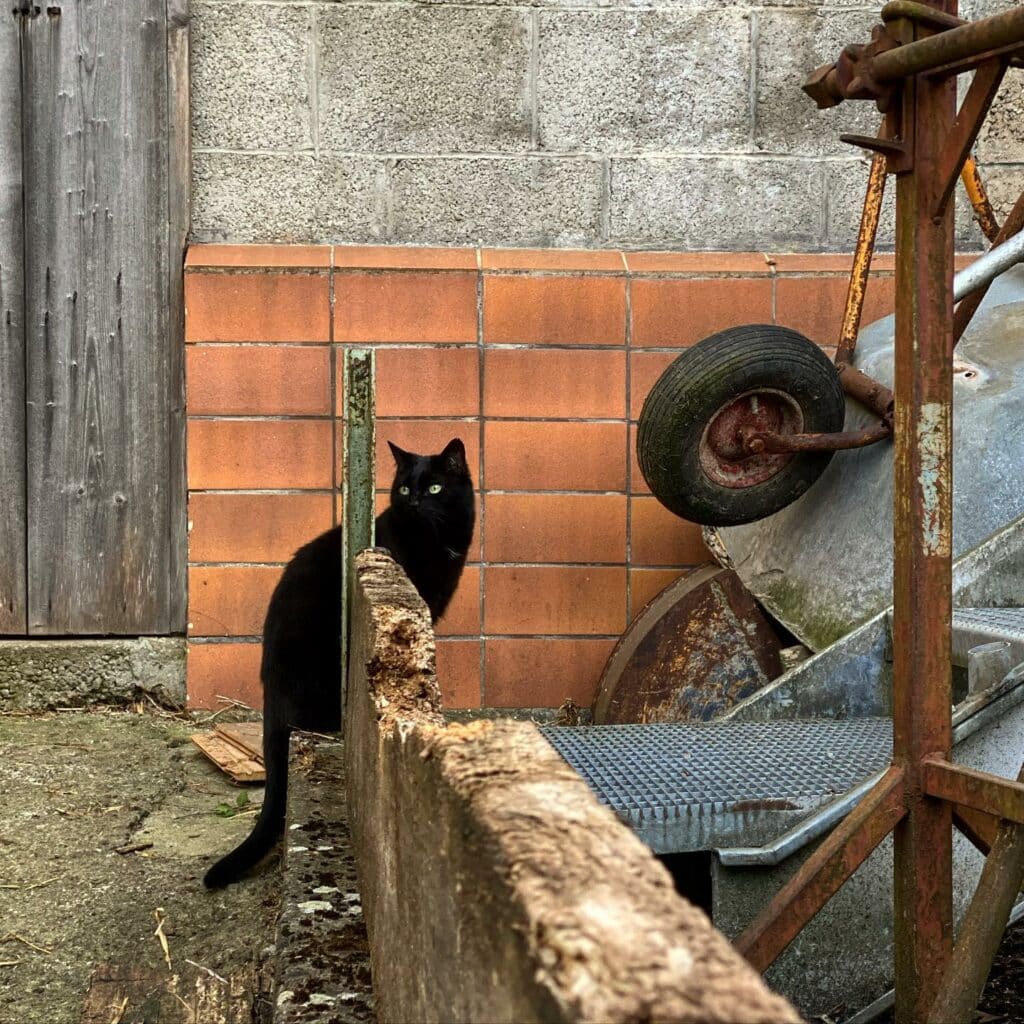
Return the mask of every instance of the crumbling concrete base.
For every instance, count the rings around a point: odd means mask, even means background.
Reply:
[[[434,670],[434,644],[427,610],[394,562],[378,550],[358,557],[345,728],[351,822],[372,956],[377,1013],[381,1021],[591,1021],[794,1022],[800,1019],[786,1001],[772,993],[700,911],[676,895],[669,875],[643,844],[602,805],[530,723],[499,721],[444,726]]]
[[[186,641],[180,637],[142,637],[136,638],[52,640],[24,639],[0,641],[0,712],[49,710],[62,707],[121,706],[148,695],[164,707],[183,708],[185,704],[185,673]]]

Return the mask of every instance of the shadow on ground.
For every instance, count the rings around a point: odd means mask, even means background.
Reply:
[[[94,969],[109,979],[131,971],[167,988],[172,999],[223,986],[224,1020],[269,1020],[267,970],[261,970],[273,941],[281,878],[273,862],[246,883],[212,894],[203,889],[200,877],[212,858],[230,848],[249,831],[262,789],[250,790],[254,801],[238,815],[221,817],[217,805],[235,802],[240,791],[201,755],[188,738],[195,725],[173,717],[125,712],[0,716],[0,1013],[0,1024],[80,1024]],[[117,984],[96,984],[91,999],[115,1002],[104,1021],[134,1019],[129,1005],[118,1019]],[[171,968],[155,935],[157,908],[163,911]]]

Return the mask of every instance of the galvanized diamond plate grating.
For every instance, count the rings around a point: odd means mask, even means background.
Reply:
[[[993,635],[993,639],[1004,639],[1010,641],[1024,642],[1024,608],[959,608],[954,610],[953,621],[954,630],[963,630]]]
[[[837,797],[890,763],[892,720],[875,718],[840,721],[727,722],[542,728],[544,736],[608,806],[659,853],[757,843],[792,826],[794,811],[800,818]]]
[[[953,621],[953,663],[962,666],[966,666],[969,649],[978,645],[999,641],[1009,641],[1011,662],[1015,664],[1024,659],[1024,608],[954,608]]]

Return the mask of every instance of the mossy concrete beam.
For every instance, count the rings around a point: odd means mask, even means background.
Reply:
[[[0,641],[0,711],[40,711],[60,707],[87,707],[99,705],[125,705],[147,694],[163,706],[179,708],[185,705],[185,639],[178,637],[144,637],[138,638],[52,640],[22,639]]]
[[[434,667],[434,643],[428,611],[393,560],[373,549],[358,556],[345,738],[351,821],[365,916],[369,930],[377,1011],[381,1021],[583,1022],[588,1021],[797,1022],[799,1017],[785,1000],[773,993],[712,926],[704,913],[677,896],[669,875],[649,851],[590,791],[529,722],[499,721],[444,725]]]

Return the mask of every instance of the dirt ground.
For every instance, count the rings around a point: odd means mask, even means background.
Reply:
[[[100,982],[93,984],[92,1008],[104,1012],[100,1018],[82,1017],[96,968],[107,979],[132,970],[162,981],[178,978],[168,989],[188,995],[194,988],[223,986],[232,1003],[221,1019],[256,1024],[269,1020],[269,977],[265,967],[273,948],[281,878],[273,868],[223,892],[207,893],[200,876],[213,858],[231,847],[249,831],[262,789],[252,788],[250,805],[227,817],[224,812],[242,792],[200,754],[188,737],[199,726],[175,716],[142,712],[104,712],[0,716],[0,1024],[79,1024],[96,1019],[130,1024],[141,1018],[115,1000],[109,1008],[97,998]],[[981,1002],[977,1024],[1024,1023],[1024,921],[1007,932]],[[169,969],[156,931],[156,911],[161,910],[171,963]]]
[[[57,713],[38,716],[0,716],[0,1024],[80,1024],[93,970],[104,963],[106,976],[124,969],[178,977],[174,992],[222,984],[207,972],[215,972],[239,999],[235,1019],[260,1019],[260,968],[272,943],[279,902],[280,873],[271,869],[250,882],[213,894],[203,889],[200,877],[213,856],[230,848],[252,827],[253,804],[228,817],[218,805],[235,804],[240,790],[206,760],[188,738],[196,726],[171,715],[123,712]],[[169,969],[156,931],[156,911],[162,912],[171,965]],[[117,1004],[105,1020],[132,1021],[131,1006],[117,1019]],[[263,791],[251,791],[255,802]]]

